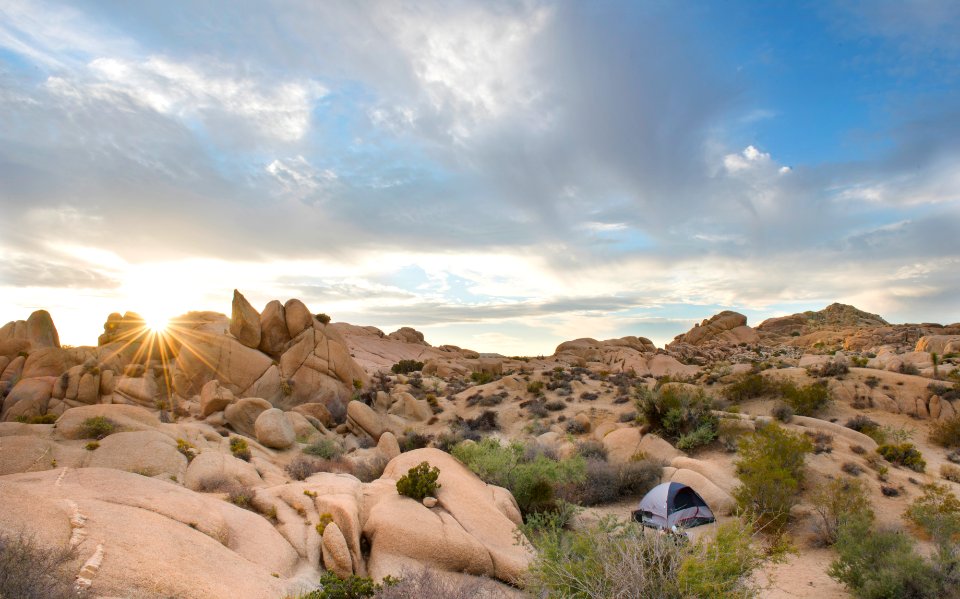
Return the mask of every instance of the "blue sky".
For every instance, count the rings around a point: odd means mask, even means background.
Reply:
[[[956,322],[960,274],[960,4],[937,0],[849,2],[241,2],[215,3],[27,2],[0,0],[0,300],[2,320],[24,317],[37,307],[50,309],[67,344],[93,343],[108,312],[133,310],[165,317],[193,308],[226,312],[235,286],[257,305],[294,296],[340,320],[392,329],[407,325],[424,330],[429,341],[513,354],[550,354],[558,342],[577,337],[647,336],[660,344],[721,309],[741,310],[752,322],[842,300],[895,321]]]

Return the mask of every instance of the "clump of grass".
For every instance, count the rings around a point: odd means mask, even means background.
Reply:
[[[324,438],[303,448],[303,453],[309,455],[329,460],[335,460],[340,458],[343,454],[343,449],[340,444],[330,439]]]
[[[100,446],[99,442],[95,441],[91,441],[86,444],[85,447],[86,450],[91,451],[96,450]]]
[[[249,462],[252,456],[246,439],[235,436],[230,438],[230,450],[233,456],[244,461]]]
[[[318,534],[322,535],[325,529],[329,524],[333,523],[333,516],[329,513],[324,513],[319,516],[319,522],[316,524],[315,528]]]
[[[198,454],[197,450],[192,444],[187,441],[183,439],[178,438],[176,441],[178,451],[187,458],[189,464]]]
[[[917,472],[924,472],[926,465],[921,453],[912,443],[901,443],[897,444],[886,444],[878,447],[877,452],[885,459],[889,462],[903,466]]]
[[[101,416],[96,416],[84,420],[81,424],[80,433],[83,438],[100,440],[116,432],[118,427],[116,423],[107,417]]]

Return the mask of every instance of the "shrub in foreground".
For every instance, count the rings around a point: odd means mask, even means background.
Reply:
[[[917,472],[924,472],[926,463],[918,449],[910,442],[905,443],[880,445],[876,451],[885,459],[889,462],[903,466]]]
[[[759,591],[749,577],[764,561],[764,556],[751,542],[751,530],[736,520],[719,526],[715,539],[682,545],[669,535],[648,534],[636,524],[622,524],[610,519],[603,519],[595,527],[584,530],[568,531],[558,526],[546,526],[537,530],[527,530],[529,540],[537,551],[527,579],[527,590],[538,596],[589,598],[624,597],[653,597],[667,599],[694,597],[753,597]]]
[[[831,400],[831,395],[826,382],[817,382],[803,386],[799,386],[789,380],[780,384],[780,392],[784,403],[790,406],[795,414],[802,416],[813,416],[829,404]]]
[[[738,443],[739,457],[735,464],[741,485],[734,490],[734,497],[740,510],[757,518],[763,523],[784,524],[796,500],[803,481],[805,456],[812,451],[813,446],[804,436],[791,433],[772,422],[753,433],[742,435]]]
[[[960,413],[947,419],[934,421],[931,424],[929,436],[930,441],[946,448],[955,448],[960,447]]]
[[[476,577],[460,577],[456,578],[442,575],[433,570],[423,569],[418,571],[408,570],[403,570],[398,581],[385,585],[372,596],[376,599],[408,599],[419,598],[468,599],[499,599],[503,596],[502,592],[494,582]]]
[[[80,433],[83,438],[100,440],[117,431],[117,426],[115,422],[108,418],[103,416],[95,416],[84,420],[81,424]]]
[[[642,387],[637,402],[637,409],[651,429],[672,441],[681,449],[690,450],[709,443],[716,439],[718,432],[718,418],[712,412],[713,406],[712,401],[700,390],[693,392],[671,386],[650,391]]]
[[[76,592],[71,588],[72,574],[65,571],[65,567],[72,556],[71,552],[63,548],[49,549],[41,547],[33,538],[26,535],[0,531],[0,597],[12,599],[67,599],[76,597]]]
[[[831,545],[835,543],[840,529],[847,520],[854,517],[865,518],[868,522],[873,520],[874,516],[870,506],[866,485],[860,480],[844,478],[838,478],[822,484],[814,490],[810,499],[818,519],[815,526],[818,539],[823,545]]]

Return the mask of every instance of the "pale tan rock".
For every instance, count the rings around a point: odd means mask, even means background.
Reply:
[[[259,349],[266,354],[277,356],[283,351],[286,345],[291,339],[288,330],[283,306],[278,300],[273,300],[266,305],[260,316],[261,337]]]
[[[356,434],[362,434],[371,437],[374,441],[378,441],[380,437],[387,429],[387,427],[380,416],[364,403],[357,401],[351,401],[347,406],[347,423]]]
[[[642,436],[637,428],[630,427],[617,429],[609,433],[603,438],[602,442],[607,451],[607,460],[612,463],[618,464],[627,463],[641,450],[640,445]]]
[[[232,337],[207,331],[201,329],[190,335],[190,351],[181,351],[177,359],[174,380],[176,390],[182,397],[188,397],[199,393],[203,385],[215,378],[235,394],[243,393],[257,381],[272,365],[271,358],[258,350],[249,348]]]
[[[78,385],[76,400],[82,403],[90,405],[97,403],[99,400],[101,383],[99,374],[95,374],[91,372],[87,372],[81,376]]]
[[[307,418],[298,412],[291,411],[284,414],[293,430],[297,440],[303,442],[308,442],[314,438],[319,433],[318,429],[313,426]]]
[[[157,417],[142,407],[116,404],[97,404],[89,406],[76,407],[66,410],[58,419],[56,425],[56,433],[59,438],[66,439],[83,439],[83,422],[88,419],[100,416],[107,418],[114,422],[118,431],[132,431],[158,429],[161,424]]]
[[[402,327],[386,336],[387,338],[393,340],[405,343],[426,346],[430,346],[426,342],[422,333],[410,327]]]
[[[399,456],[401,452],[397,438],[392,432],[386,431],[380,437],[376,448],[389,460]]]
[[[224,417],[233,430],[241,434],[252,437],[256,436],[255,424],[258,418],[264,411],[272,409],[272,405],[264,399],[252,397],[248,397],[239,400],[227,406],[224,412]]]
[[[186,470],[184,481],[186,487],[195,491],[220,480],[251,487],[258,487],[263,485],[263,480],[253,465],[245,461],[236,458],[229,454],[212,449],[207,449],[200,452],[190,463]]]
[[[296,437],[292,426],[282,410],[275,408],[271,408],[261,412],[255,421],[254,427],[257,440],[264,446],[276,449],[288,449],[294,444]]]
[[[3,436],[0,442],[0,476],[24,472],[37,472],[56,468],[77,467],[82,463],[84,450],[74,447],[66,447],[51,440],[31,435],[21,436]],[[36,427],[44,425],[31,425],[15,423],[22,427]]]
[[[215,412],[225,410],[227,406],[234,402],[236,398],[230,390],[222,386],[218,380],[214,379],[205,383],[200,392],[200,401],[201,417],[205,418]]]
[[[232,312],[229,329],[231,334],[244,345],[251,348],[258,348],[261,336],[260,323],[260,315],[239,291],[235,289],[232,304]]]
[[[421,501],[425,507],[430,508],[436,507],[438,501],[436,498],[427,496]]]
[[[74,365],[67,351],[58,347],[47,347],[30,352],[26,359],[21,376],[24,378],[30,378],[51,376],[56,377],[60,375],[70,367]]]
[[[284,305],[284,313],[285,321],[290,338],[295,338],[305,330],[313,326],[314,316],[305,305],[303,302],[297,299],[290,299]]]
[[[675,457],[669,465],[677,469],[691,470],[698,473],[710,481],[724,492],[732,495],[739,482],[732,470],[724,465],[717,464],[711,461],[700,460],[684,456]]]
[[[111,469],[89,468],[65,471],[61,468],[50,472],[10,475],[0,487],[0,530],[22,530],[38,539],[45,547],[69,547],[71,536],[78,538],[78,567],[102,546],[103,557],[93,582],[97,597],[138,597],[148,588],[151,595],[189,599],[233,599],[240,597],[271,599],[291,593],[285,580],[295,575],[298,564],[296,552],[264,517],[231,504],[214,495],[198,494],[171,483]]]
[[[50,348],[60,348],[60,343],[58,333],[51,316],[46,310],[39,310],[31,313],[26,322],[26,335],[33,349]]]
[[[424,400],[418,400],[409,393],[405,392],[401,392],[395,395],[394,401],[389,411],[389,413],[411,420],[422,422],[426,421],[433,417],[433,412],[429,404]]]
[[[918,340],[915,349],[916,352],[935,353],[942,355],[946,353],[953,353],[960,352],[960,335],[925,335]]]
[[[370,569],[371,573],[388,569],[384,564],[388,559],[376,564],[381,555],[404,555],[410,558],[423,559],[441,569],[491,575],[506,582],[517,582],[526,570],[532,556],[524,546],[516,543],[516,524],[504,514],[493,499],[495,492],[449,454],[435,448],[423,448],[404,453],[389,462],[382,478],[396,480],[411,468],[424,461],[438,468],[440,488],[435,493],[439,505],[430,511],[421,504],[398,496],[398,502],[389,497],[381,498],[364,527],[364,532],[370,531],[386,542],[378,547],[377,540],[371,539],[372,544]],[[455,541],[449,549],[452,561],[438,555],[422,555],[420,551],[429,551],[435,554],[447,551],[437,546],[412,548],[406,552],[388,538],[408,528],[417,529],[422,524],[424,528],[409,531],[418,538],[439,530],[450,533],[452,537],[440,537],[452,541],[461,537],[458,527],[484,549],[485,559],[475,553],[474,542],[467,539]],[[399,525],[400,530],[388,524],[383,529],[377,524],[390,520],[395,509],[412,519]],[[450,516],[450,521],[444,518],[445,513]]]
[[[111,468],[139,474],[150,477],[158,476],[182,478],[187,466],[187,458],[178,451],[176,441],[170,437],[156,430],[138,431],[114,433],[100,440],[98,449],[89,453],[85,465],[89,467]]]
[[[9,388],[13,386],[13,384],[21,378],[23,367],[26,361],[25,356],[15,356],[6,367],[0,377],[0,389],[5,385]]]
[[[126,399],[130,403],[153,408],[158,397],[159,389],[155,379],[151,376],[144,375],[140,377],[121,376],[116,379],[114,394]]]
[[[642,437],[637,449],[649,459],[659,460],[669,464],[673,458],[683,455],[685,455],[669,443],[655,434],[647,434]]]
[[[336,425],[328,409],[324,404],[315,402],[308,402],[294,407],[291,411],[310,417],[317,419],[324,427],[332,427]]]
[[[342,579],[348,577],[354,573],[352,560],[346,540],[336,522],[325,525],[322,537],[322,549],[324,566]]]
[[[11,421],[21,416],[30,417],[37,416],[46,412],[47,406],[52,393],[52,389],[55,379],[51,377],[21,379],[11,390],[3,402],[3,420]]]

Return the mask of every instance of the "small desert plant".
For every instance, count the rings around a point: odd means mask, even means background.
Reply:
[[[623,464],[613,464],[595,459],[587,459],[585,463],[585,476],[582,481],[562,486],[558,494],[567,501],[587,506],[609,503],[624,497],[641,495],[658,484],[662,470],[662,464],[645,460],[633,461]]]
[[[239,507],[253,511],[255,511],[253,507],[253,500],[255,496],[255,491],[249,487],[238,484],[233,484],[228,487],[226,500]]]
[[[441,485],[437,482],[440,472],[438,468],[429,466],[431,465],[425,461],[411,469],[397,481],[396,487],[399,494],[421,501],[428,496],[432,496]]]
[[[931,425],[929,437],[930,441],[945,448],[955,448],[960,447],[960,413],[947,419],[935,421]]]
[[[285,469],[288,474],[295,480],[301,481],[318,472],[328,471],[327,465],[329,461],[312,458],[303,455],[299,455],[288,464]]]
[[[298,597],[298,599],[363,599],[372,597],[386,585],[393,584],[394,580],[388,576],[384,581],[384,585],[377,584],[370,578],[353,575],[342,579],[328,570],[321,577],[319,581],[321,588]]]
[[[192,444],[187,441],[183,439],[178,438],[176,441],[178,451],[187,458],[188,463],[192,461],[198,454],[196,448]]]
[[[104,416],[95,416],[84,420],[81,424],[80,433],[83,438],[100,440],[117,431],[117,426],[115,422]]]
[[[402,452],[413,451],[411,450],[428,447],[433,438],[431,436],[411,430],[407,430],[397,441]]]
[[[234,436],[230,438],[229,444],[232,455],[237,458],[248,462],[251,458],[251,453],[247,441],[241,437]]]
[[[862,414],[854,417],[848,420],[845,426],[855,431],[860,432],[872,438],[880,444],[885,440],[885,436],[880,425],[868,417]]]
[[[821,364],[813,366],[807,368],[807,371],[810,375],[823,378],[823,377],[840,376],[849,373],[849,369],[846,364],[835,360],[831,360]]]
[[[324,313],[319,313],[315,315],[315,317],[318,321],[325,325],[329,324],[331,320],[330,316]]]
[[[783,423],[789,423],[793,417],[794,413],[793,408],[787,404],[781,403],[774,407],[771,413],[774,418]]]
[[[32,424],[51,424],[55,423],[58,417],[53,414],[44,414],[30,417],[23,415],[16,418],[17,422]]]
[[[324,513],[319,516],[319,520],[315,527],[318,534],[322,535],[324,531],[329,524],[333,523],[333,516],[329,513]]]
[[[302,453],[328,460],[335,460],[341,457],[343,453],[343,449],[338,442],[331,439],[323,438],[303,448]]]
[[[390,368],[394,374],[407,374],[412,372],[421,371],[425,363],[414,360],[401,360]]]
[[[574,435],[580,435],[589,432],[589,424],[580,420],[574,419],[570,419],[566,424],[565,428],[568,433]]]
[[[382,474],[388,463],[388,461],[385,456],[379,455],[366,460],[354,462],[351,468],[352,474],[362,482],[367,483],[371,482],[379,478]]]
[[[527,384],[527,392],[535,395],[539,395],[543,392],[544,384],[542,381],[533,381]]]
[[[919,375],[920,372],[917,366],[905,362],[900,364],[898,370],[901,374],[914,375]]]
[[[577,453],[587,460],[594,460],[607,461],[607,450],[605,446],[602,442],[594,440],[585,440],[577,443],[576,448]]]
[[[90,441],[85,445],[85,449],[89,451],[92,451],[98,449],[100,445],[99,442],[95,441]]]
[[[831,545],[836,542],[839,531],[846,520],[852,517],[858,517],[872,520],[874,516],[870,506],[866,485],[862,481],[841,478],[827,482],[819,486],[813,491],[810,500],[819,519],[816,524],[816,529],[819,541],[825,545]]]
[[[943,479],[960,484],[960,467],[950,464],[942,464],[940,468],[940,474]]]
[[[553,411],[560,411],[566,408],[567,404],[561,400],[552,400],[545,403],[544,406],[546,410]]]
[[[735,465],[742,484],[733,492],[740,511],[757,517],[763,524],[769,522],[777,526],[784,524],[797,498],[797,494],[803,482],[805,455],[811,452],[813,447],[809,440],[803,436],[791,433],[772,422],[753,433],[741,435],[738,444],[739,457]]]
[[[877,452],[885,459],[889,462],[906,467],[917,472],[924,472],[926,463],[918,449],[911,443],[900,443],[898,444],[888,444],[882,445],[877,448]]]
[[[470,378],[472,381],[479,385],[483,385],[489,383],[493,381],[495,377],[492,373],[484,372],[475,372],[471,373]]]
[[[23,533],[17,534],[10,531],[0,531],[0,597],[12,599],[64,599],[73,598],[77,596],[71,585],[72,575],[64,570],[73,555],[71,551],[62,547],[44,548],[34,538]]]
[[[784,402],[792,408],[795,414],[803,416],[813,416],[827,405],[832,399],[826,383],[818,382],[803,386],[798,386],[789,380],[780,384],[780,392]]]

